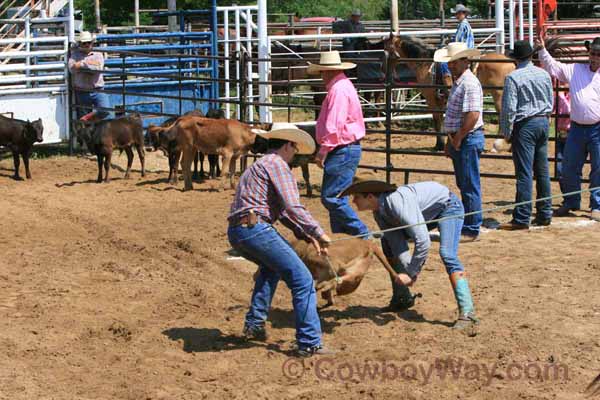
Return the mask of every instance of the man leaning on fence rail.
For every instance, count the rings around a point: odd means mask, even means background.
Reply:
[[[72,51],[68,61],[68,67],[71,75],[76,104],[80,106],[88,106],[85,108],[77,108],[77,118],[80,118],[94,109],[94,119],[103,119],[107,117],[111,114],[109,110],[97,110],[96,107],[103,108],[111,108],[110,101],[106,93],[98,92],[96,90],[104,88],[104,81],[102,71],[104,68],[104,57],[102,53],[93,51],[94,37],[90,32],[84,31],[80,35],[77,41],[77,45]]]

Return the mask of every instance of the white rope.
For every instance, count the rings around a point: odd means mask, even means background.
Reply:
[[[600,187],[595,187],[566,193],[562,194],[554,195],[534,200],[520,202],[472,212],[454,215],[413,224],[390,228],[384,230],[372,231],[368,233],[334,239],[330,243],[332,244],[336,242],[369,236],[373,236],[377,238],[388,232],[406,229],[421,225],[426,225],[432,223],[436,223],[451,219],[462,218],[473,215],[493,212],[496,211],[513,208],[517,206],[540,202],[557,198],[570,196],[596,190],[600,190]]]

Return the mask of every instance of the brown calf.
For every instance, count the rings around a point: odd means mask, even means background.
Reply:
[[[88,123],[80,121],[76,121],[75,131],[80,145],[86,144],[89,151],[97,156],[98,166],[98,175],[97,182],[101,183],[103,180],[102,168],[104,165],[105,173],[104,180],[107,184],[110,180],[109,173],[111,160],[113,149],[118,149],[126,152],[128,160],[127,169],[125,175],[125,179],[129,179],[131,167],[133,162],[133,153],[132,146],[135,146],[141,163],[141,177],[145,176],[145,162],[144,142],[142,122],[140,115],[136,113],[125,117],[109,120],[103,120],[98,122]]]
[[[396,274],[384,254],[379,244],[370,240],[356,239],[350,239],[333,243],[329,249],[329,256],[318,255],[312,244],[299,240],[291,241],[292,246],[309,269],[315,281],[317,291],[322,291],[321,295],[327,302],[326,306],[334,304],[333,297],[333,290],[338,295],[348,295],[357,289],[372,263],[372,256],[375,256],[394,279]]]
[[[230,187],[234,189],[234,180],[235,164],[240,156],[247,154],[256,141],[257,135],[252,131],[250,126],[235,120],[215,119],[187,116],[179,119],[166,133],[168,138],[174,138],[177,143],[177,150],[182,152],[182,167],[184,178],[184,192],[193,188],[191,176],[191,166],[195,152],[200,151],[206,154],[220,154],[223,158],[223,168],[227,173],[230,183]]]

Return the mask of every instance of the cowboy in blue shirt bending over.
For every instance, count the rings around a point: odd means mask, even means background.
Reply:
[[[380,229],[384,230],[404,226],[410,226],[405,229],[385,232],[382,241],[383,250],[398,275],[393,284],[394,294],[390,308],[401,311],[414,306],[414,300],[407,288],[415,283],[427,259],[431,243],[428,230],[434,227],[423,222],[446,217],[451,217],[436,224],[440,233],[440,255],[450,279],[459,310],[459,316],[454,325],[455,329],[471,328],[479,322],[475,315],[471,293],[464,268],[457,255],[463,221],[464,208],[459,198],[445,186],[435,182],[422,182],[398,187],[379,180],[365,180],[359,178],[338,196],[353,195],[353,202],[359,211],[371,210]],[[408,244],[409,239],[414,240],[414,249],[411,255]]]

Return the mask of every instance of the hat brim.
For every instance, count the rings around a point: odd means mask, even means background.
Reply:
[[[276,139],[285,140],[296,143],[298,150],[298,154],[305,155],[312,155],[316,149],[316,145],[314,139],[305,131],[298,129],[287,128],[285,129],[277,129],[269,131],[252,130],[257,134],[266,139]]]
[[[315,75],[322,71],[342,70],[346,70],[351,69],[356,67],[356,64],[348,62],[344,62],[334,65],[322,65],[318,64],[308,63],[307,73],[311,75]]]
[[[471,14],[470,8],[469,10],[468,8],[457,10],[453,8],[450,9],[452,10],[450,10],[452,14],[456,14],[458,12],[465,12],[467,14]]]
[[[514,51],[509,52],[508,57],[517,60],[522,60],[531,57],[535,52],[536,51],[532,49],[531,52],[521,55],[516,55]]]
[[[600,43],[595,44],[594,42],[598,40],[596,40],[592,41],[588,40],[584,42],[584,44],[588,52],[591,51],[592,48],[597,51],[600,51]]]
[[[448,55],[448,48],[438,49],[434,54],[434,62],[449,62],[464,58],[472,58],[479,57],[481,54],[479,50],[475,49],[467,49],[460,52],[452,56]]]
[[[354,183],[347,188],[336,196],[339,198],[348,196],[353,194],[362,193],[382,193],[394,191],[397,189],[397,186],[393,184],[389,184],[383,181],[375,180],[366,180],[364,181],[359,181]]]

